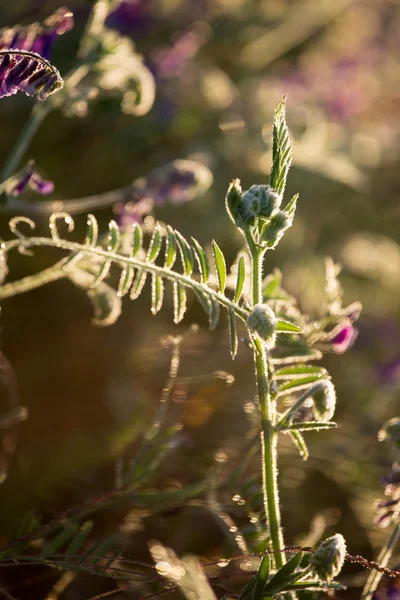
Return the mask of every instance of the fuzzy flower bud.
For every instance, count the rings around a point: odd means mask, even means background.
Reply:
[[[378,437],[379,441],[387,441],[391,442],[400,449],[400,418],[393,418],[388,421],[384,424],[382,428],[379,432]]]
[[[243,194],[239,179],[233,180],[228,189],[226,196],[226,209],[229,215],[232,220],[239,228],[243,229],[245,225],[242,215],[242,198]]]
[[[330,380],[322,380],[315,386],[316,390],[312,396],[314,408],[315,417],[317,421],[329,421],[333,417],[336,404],[336,394],[334,386]]]
[[[329,582],[333,580],[340,572],[343,566],[347,550],[346,549],[346,543],[344,537],[340,534],[336,534],[333,536],[328,538],[322,542],[316,552],[312,555],[311,562],[312,571],[317,576],[324,581]]]
[[[243,203],[248,213],[255,217],[260,216],[258,217],[270,218],[274,211],[279,208],[281,201],[280,197],[269,185],[253,185],[250,189],[245,192],[243,196]]]
[[[270,223],[267,226],[263,234],[263,241],[268,243],[269,247],[275,248],[278,243],[282,237],[285,231],[292,225],[293,217],[287,214],[283,211],[278,211],[271,219]]]
[[[268,347],[272,347],[275,345],[276,335],[276,329],[278,320],[270,307],[266,304],[260,304],[255,305],[252,311],[248,317],[247,324],[249,328],[253,333],[257,333],[261,339],[262,339],[267,343]]]

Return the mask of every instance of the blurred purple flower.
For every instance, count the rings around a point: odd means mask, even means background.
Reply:
[[[106,20],[106,26],[116,30],[123,35],[127,35],[134,31],[144,32],[151,23],[151,19],[149,9],[149,1],[137,0],[122,0],[116,8],[108,16]]]
[[[330,345],[332,350],[336,353],[343,353],[347,351],[354,343],[358,335],[358,331],[355,329],[351,323],[345,323],[341,328],[334,337],[330,339]]]
[[[385,575],[380,582],[378,588],[374,593],[371,600],[400,600],[400,576],[392,577]],[[394,570],[399,571],[400,567],[396,566]]]
[[[49,59],[53,45],[57,37],[70,30],[74,26],[73,14],[67,7],[61,7],[41,24],[37,22],[27,26],[17,26],[10,28],[6,28],[0,29],[0,49],[17,49],[35,52],[44,58]]]
[[[181,76],[188,63],[197,53],[201,47],[206,42],[209,35],[208,27],[203,24],[198,24],[190,30],[184,33],[177,38],[171,47],[159,50],[152,55],[152,66],[155,74],[164,79],[177,78]]]
[[[10,183],[7,187],[7,193],[12,196],[19,196],[28,188],[29,188],[38,193],[44,195],[51,193],[54,189],[54,183],[48,180],[44,180],[34,168],[34,163],[30,162],[21,172],[14,177],[10,179]]]
[[[378,367],[378,379],[380,384],[391,385],[400,383],[400,356],[397,356],[396,358],[389,362]]]

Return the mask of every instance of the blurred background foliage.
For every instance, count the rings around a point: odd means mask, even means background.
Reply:
[[[364,306],[354,347],[346,355],[323,358],[337,388],[339,430],[309,435],[311,459],[303,464],[289,440],[282,447],[280,478],[286,539],[294,543],[308,539],[310,527],[343,532],[351,552],[372,558],[384,534],[374,526],[374,500],[381,495],[381,480],[394,460],[389,448],[376,440],[382,421],[398,415],[400,395],[400,243],[399,165],[400,113],[399,61],[400,4],[395,0],[124,0],[124,10],[111,15],[106,23],[131,38],[157,80],[154,107],[142,117],[122,113],[118,99],[102,98],[68,115],[54,110],[43,123],[28,152],[46,178],[56,182],[52,199],[78,198],[120,187],[176,158],[193,159],[208,166],[214,174],[214,185],[204,196],[180,207],[167,204],[156,208],[154,216],[207,244],[214,237],[232,262],[243,243],[225,214],[224,197],[229,181],[238,176],[245,187],[268,181],[273,110],[283,94],[288,94],[287,115],[294,141],[294,161],[289,177],[287,194],[300,193],[295,224],[274,253],[267,254],[266,273],[279,265],[285,289],[297,298],[302,310],[318,317],[324,302],[324,256],[341,263],[345,305],[359,299]],[[243,343],[234,363],[230,360],[226,321],[211,335],[195,302],[178,328],[174,327],[168,306],[154,318],[149,311],[149,292],[134,303],[126,299],[121,319],[109,328],[94,328],[91,323],[91,309],[84,296],[64,280],[2,303],[2,347],[16,373],[21,403],[29,408],[29,419],[21,426],[8,477],[0,489],[2,507],[0,530],[5,541],[17,532],[22,517],[32,510],[46,520],[98,493],[113,489],[119,460],[129,460],[139,446],[142,432],[154,419],[168,372],[171,351],[158,340],[165,335],[185,334],[191,322],[200,323],[199,333],[190,333],[181,346],[181,382],[173,388],[172,417],[181,425],[178,438],[145,484],[153,490],[178,489],[197,482],[212,472],[217,480],[244,451],[254,421],[252,356]],[[143,510],[130,540],[133,555],[149,560],[145,541],[156,538],[179,552],[191,551],[211,558],[243,550],[217,515],[226,515],[245,531],[261,506],[257,493],[259,466],[256,454],[246,467],[247,491],[228,487],[213,500],[204,495],[166,510]],[[32,100],[19,95],[0,101],[2,131],[0,164],[5,160],[32,107]],[[52,59],[63,75],[71,67],[92,4],[85,0],[70,0],[76,27],[57,42]],[[57,0],[16,0],[1,3],[0,27],[42,20],[63,4]],[[9,267],[16,278],[34,271],[46,260],[39,251],[33,260],[15,255]],[[114,215],[111,208],[94,213],[104,225]],[[101,524],[106,530],[118,517],[116,508]],[[8,216],[1,215],[1,228],[5,228]],[[232,373],[233,380],[214,371]]]

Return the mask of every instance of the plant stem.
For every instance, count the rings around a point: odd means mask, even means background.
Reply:
[[[275,428],[276,414],[275,402],[271,399],[267,351],[264,343],[258,337],[255,341],[255,350],[254,355],[261,420],[261,444],[263,491],[265,510],[267,518],[276,567],[280,568],[286,561],[284,550],[284,544],[280,513],[277,474],[277,441],[278,433]],[[253,306],[262,302],[262,264],[265,251],[256,246],[249,232],[246,238],[250,253],[252,265],[252,294]]]
[[[386,567],[400,538],[400,517],[395,524],[391,534],[381,551],[377,559],[377,563],[382,567]],[[382,573],[376,570],[372,570],[365,585],[361,598],[364,600],[370,599],[377,588],[380,580],[382,577]]]
[[[7,159],[0,176],[0,182],[2,182],[9,178],[17,169],[25,153],[29,146],[32,139],[36,133],[40,125],[52,107],[52,103],[47,103],[45,104],[36,104],[32,110],[30,115],[14,145],[14,146]]]

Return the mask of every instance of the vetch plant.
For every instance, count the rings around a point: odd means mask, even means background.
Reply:
[[[52,266],[36,274],[0,285],[0,299],[9,298],[64,277],[86,292],[94,307],[96,324],[111,325],[120,315],[122,297],[138,298],[149,280],[151,288],[151,311],[154,315],[162,309],[166,285],[172,288],[174,323],[181,323],[186,313],[188,293],[193,293],[204,310],[211,330],[217,327],[222,312],[226,310],[232,358],[239,352],[238,322],[246,330],[245,340],[253,355],[259,405],[262,487],[268,542],[257,571],[240,595],[240,600],[264,600],[283,595],[340,588],[336,581],[346,557],[346,542],[340,533],[323,541],[315,553],[306,548],[287,558],[278,487],[278,439],[281,434],[289,435],[304,460],[309,456],[303,433],[335,428],[334,415],[336,403],[335,388],[326,369],[310,363],[321,358],[323,350],[341,353],[350,347],[356,335],[353,324],[360,314],[360,304],[342,307],[337,265],[327,259],[327,311],[318,323],[301,314],[294,300],[283,290],[279,271],[264,277],[265,254],[276,247],[293,223],[298,196],[285,200],[284,193],[292,157],[292,144],[285,116],[286,98],[276,108],[273,125],[272,166],[268,184],[257,184],[244,191],[238,179],[229,185],[225,200],[227,213],[244,240],[245,247],[233,269],[229,272],[223,251],[215,240],[211,241],[212,258],[195,238],[187,239],[178,231],[161,223],[146,224],[142,219],[156,205],[168,200],[180,204],[210,185],[212,179],[207,169],[189,161],[178,161],[131,185],[129,198],[113,194],[85,199],[77,210],[77,201],[67,201],[49,216],[49,235],[35,235],[35,222],[25,214],[9,220],[11,239],[1,240],[0,253],[3,277],[7,275],[7,257],[14,251],[29,255],[37,248],[44,247],[62,252],[62,257]],[[106,89],[122,96],[122,109],[129,114],[141,115],[149,110],[154,98],[153,78],[128,39],[122,45],[117,35],[103,30],[111,4],[101,0],[95,5],[78,53],[79,64],[65,79],[64,90],[50,99],[51,108],[62,108],[78,114],[86,112],[88,101]],[[62,88],[59,72],[43,57],[31,51],[20,49],[0,49],[0,87],[3,96],[22,91],[43,101]],[[32,119],[12,151],[3,171],[1,190],[9,196],[5,209],[13,207],[13,198],[29,186],[44,194],[51,191],[52,183],[41,179],[31,163],[22,171],[18,171],[20,160],[45,114],[35,106]],[[68,238],[61,230],[74,231],[74,220],[69,213],[119,202],[117,222],[112,219],[106,234],[100,235],[97,220],[93,214],[88,214],[86,237],[80,242]],[[66,553],[72,557],[90,533],[90,526],[83,524],[72,532],[78,536]],[[174,572],[189,580],[198,567],[189,560],[189,573],[174,555],[166,551],[176,567]],[[51,30],[51,38],[72,26],[72,16],[65,10],[66,25]],[[45,562],[63,546],[64,538],[48,546],[48,557],[40,559]],[[113,270],[118,271],[118,285],[114,289],[107,279]],[[35,204],[38,214],[48,214],[44,201]],[[385,430],[392,437],[398,434],[398,423]],[[96,569],[74,562],[73,567],[98,573]],[[26,34],[18,28],[15,39],[19,45]],[[201,588],[212,598],[208,584]],[[44,35],[43,29],[35,28],[37,35]]]

